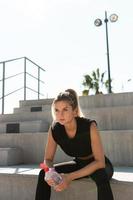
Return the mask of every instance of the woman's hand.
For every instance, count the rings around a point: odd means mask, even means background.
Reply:
[[[47,183],[49,186],[54,186],[55,184],[53,180],[52,179],[46,180],[44,176],[44,179]]]
[[[65,190],[67,187],[68,189],[68,187],[71,182],[71,178],[70,180],[69,174],[61,174],[63,181],[59,184],[55,186],[54,187],[55,191],[59,192]]]

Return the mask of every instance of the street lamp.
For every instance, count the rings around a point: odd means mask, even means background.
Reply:
[[[107,11],[105,11],[105,19],[104,19],[106,31],[106,41],[107,55],[108,72],[108,85],[109,83],[108,88],[108,92],[111,93],[112,93],[111,84],[110,68],[110,61],[109,52],[109,48],[108,33],[108,21],[110,20],[112,22],[116,22],[118,20],[118,16],[115,14],[110,15],[109,20],[107,16]],[[97,18],[94,22],[95,26],[99,27],[100,26],[102,25],[102,20],[98,18],[98,20]]]

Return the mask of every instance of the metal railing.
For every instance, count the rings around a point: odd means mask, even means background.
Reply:
[[[43,96],[44,96],[40,91],[40,85],[45,83],[40,78],[41,72],[45,72],[45,70],[37,64],[28,58],[26,57],[19,57],[21,58],[17,58],[4,61],[0,62],[0,67],[2,66],[2,77],[0,81],[2,84],[2,93],[0,99],[1,101],[2,99],[2,112],[0,113],[4,114],[5,102],[5,97],[6,97],[12,94],[17,92],[18,91],[23,89],[23,99],[26,100],[27,100],[27,89],[37,94],[37,99],[40,99],[40,95]],[[5,93],[5,83],[8,79],[12,79],[21,75],[22,75],[23,75],[23,86],[10,92],[6,94]],[[23,71],[6,77],[6,73],[5,72],[6,68],[6,64],[9,63],[17,61],[18,60],[23,60]],[[33,89],[35,88],[28,87],[27,80],[27,78],[28,76],[33,79],[37,81],[37,90]],[[32,74],[28,72],[28,66],[27,62],[30,62],[33,66],[37,68],[37,76],[35,76]]]

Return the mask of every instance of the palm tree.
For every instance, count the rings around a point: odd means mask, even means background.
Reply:
[[[100,89],[104,84],[104,77],[105,73],[104,71],[101,75],[100,72],[99,68],[97,68],[96,71],[92,71],[93,83],[93,89],[95,90],[95,94],[97,94],[101,93]]]
[[[89,91],[91,89],[95,91],[95,95],[96,94],[102,93],[102,91],[100,91],[100,88],[104,86],[105,86],[106,89],[108,89],[108,83],[107,79],[106,81],[104,81],[105,73],[107,72],[100,73],[99,67],[98,69],[97,67],[96,71],[92,71],[91,75],[84,75],[84,78],[83,83],[82,83],[85,88],[85,90],[83,90],[83,95],[84,93],[84,92]]]
[[[85,88],[82,92],[84,94],[82,95],[86,95],[84,96],[88,95],[90,89],[94,88],[93,87],[92,77],[91,76],[87,74],[88,75],[84,75],[84,78],[83,83],[82,83]]]

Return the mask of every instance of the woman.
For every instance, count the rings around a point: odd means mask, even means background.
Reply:
[[[70,184],[73,180],[88,176],[96,183],[97,188],[98,200],[113,200],[113,196],[109,181],[113,174],[113,169],[112,165],[109,160],[104,154],[103,148],[101,142],[100,136],[97,127],[96,121],[85,118],[82,114],[80,108],[77,93],[72,89],[68,89],[61,93],[54,99],[52,106],[53,122],[48,132],[48,138],[46,147],[45,152],[44,161],[46,165],[50,168],[55,167],[53,165],[53,161],[57,146],[58,145],[62,148],[65,153],[70,156],[75,157],[74,162],[70,164],[59,165],[55,166],[56,171],[61,174],[63,181],[54,187],[55,191],[59,192],[65,190]],[[39,174],[35,200],[50,200],[51,190],[51,186],[54,184],[52,180],[47,181],[44,179],[45,173],[43,169],[42,169]]]

